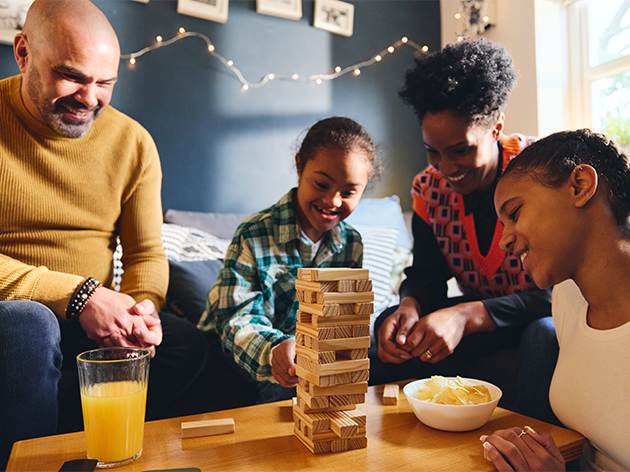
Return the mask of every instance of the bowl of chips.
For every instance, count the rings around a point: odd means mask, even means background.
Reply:
[[[417,418],[426,425],[433,428],[446,431],[469,431],[483,426],[490,418],[502,395],[502,390],[490,383],[484,381],[459,377],[450,377],[432,376],[434,377],[414,381],[409,383],[404,387],[403,391]]]

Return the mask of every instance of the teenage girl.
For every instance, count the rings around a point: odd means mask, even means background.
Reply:
[[[630,157],[605,136],[586,130],[556,132],[525,149],[505,170],[495,193],[495,208],[505,227],[500,244],[502,248],[520,258],[524,268],[540,288],[553,287],[552,312],[559,345],[559,356],[549,392],[550,403],[558,419],[567,427],[582,433],[589,441],[585,450],[586,470],[630,470],[630,333]],[[498,431],[492,435],[481,437],[486,453],[498,470],[564,470],[564,461],[551,437],[527,426]]]
[[[364,127],[349,118],[333,117],[317,122],[307,133],[295,158],[299,185],[292,189],[274,205],[249,217],[237,228],[216,283],[209,293],[208,308],[202,317],[199,326],[219,339],[224,354],[256,381],[272,381],[289,388],[295,387],[299,378],[295,375],[295,341],[294,334],[298,304],[294,287],[298,269],[305,267],[341,267],[358,268],[362,266],[363,249],[360,235],[343,221],[355,209],[372,174],[378,166],[375,146]],[[292,396],[295,392],[257,386],[264,402]]]

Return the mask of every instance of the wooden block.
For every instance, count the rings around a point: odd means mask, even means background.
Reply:
[[[356,282],[358,281],[354,280],[342,280],[337,282],[338,285],[337,290],[339,292],[355,292]]]
[[[181,430],[182,438],[189,438],[225,434],[234,433],[235,429],[235,423],[233,418],[225,418],[227,419],[208,420],[189,422],[185,422],[181,423]]]
[[[388,384],[384,386],[383,395],[383,405],[398,405],[399,389],[399,385],[395,384]]]
[[[331,407],[350,405],[355,405],[365,403],[365,394],[352,394],[350,395],[332,395],[328,397],[328,405]]]
[[[318,409],[319,408],[313,408],[309,407],[303,399],[298,397],[296,401],[299,408],[305,413],[311,414],[318,413],[326,413],[332,411],[336,411],[355,410],[357,405],[342,405],[331,407],[322,408]]]
[[[296,331],[295,337],[295,341],[297,346],[304,346],[304,337],[305,337],[303,333],[300,333]]]
[[[353,337],[358,337],[369,336],[370,334],[370,326],[368,325],[354,325],[353,327],[352,325],[353,333]]]
[[[350,418],[340,413],[331,412],[330,417],[330,426],[331,430],[337,434],[341,438],[348,438],[357,435],[359,430],[359,425],[354,421]]]
[[[305,280],[318,281],[343,280],[360,280],[369,279],[369,269],[349,268],[318,268],[316,269],[298,269],[298,278]]]
[[[319,387],[329,387],[353,383],[363,382],[369,380],[369,370],[361,370],[354,372],[345,373],[333,375],[318,375],[297,364],[296,367],[296,374],[297,376],[305,379],[312,384]]]
[[[355,291],[358,292],[368,292],[373,290],[373,285],[371,280],[357,280],[355,283]]]
[[[309,313],[303,312],[299,310],[298,310],[296,314],[297,320],[299,322],[307,324],[311,324],[312,322],[313,315]]]
[[[365,427],[367,423],[367,418],[366,414],[363,413],[357,409],[352,410],[344,411],[344,414],[351,418],[360,426],[361,426]]]
[[[369,379],[369,370],[363,370],[361,371],[353,372],[351,375],[351,382],[355,383],[358,382],[368,381]]]
[[[308,290],[314,292],[334,292],[338,291],[338,281],[328,281],[318,282],[302,280],[299,279],[295,281],[295,290]]]
[[[334,317],[342,315],[359,314],[355,313],[357,304],[347,303],[349,304],[332,304],[326,305],[315,303],[310,303],[300,302],[299,307],[300,310],[314,315],[328,317]],[[360,313],[361,314],[372,314],[370,313]]]
[[[369,358],[352,360],[343,360],[325,364],[321,364],[309,358],[301,352],[296,350],[297,351],[296,362],[297,365],[319,376],[335,375],[344,373],[348,373],[360,370],[369,369],[370,362]],[[298,346],[297,349],[305,349],[304,347]]]
[[[310,303],[317,303],[318,297],[318,293],[316,292],[305,290],[296,290],[296,298],[299,302]]]
[[[369,327],[371,320],[370,314],[364,315],[349,314],[351,315],[343,315],[335,317],[331,317],[313,316],[312,321],[313,326],[317,327],[350,325],[354,326],[359,325],[363,325],[368,326],[368,331],[366,336],[369,336]]]
[[[353,337],[353,326],[343,325],[342,326],[338,326],[334,328],[334,337],[335,339],[339,339]]]
[[[313,432],[319,432],[326,431],[330,429],[330,418],[327,414],[323,412],[315,413],[306,413],[299,408],[296,400],[296,404],[294,404],[293,409],[294,416],[300,419],[302,423],[310,427]]]
[[[312,347],[313,350],[321,351],[334,350],[334,351],[341,350],[359,349],[364,348],[369,348],[371,341],[371,337],[367,336],[366,337],[354,338],[334,339],[318,340],[313,338]]]
[[[298,332],[303,335],[307,335],[314,338],[323,340],[328,339],[335,339],[335,327],[325,327],[317,328],[310,324],[296,322],[296,336]]]
[[[368,382],[362,382],[345,384],[326,387],[320,387],[309,382],[308,383],[308,389],[304,389],[312,395],[319,396],[327,395],[328,396],[332,395],[355,394],[366,394],[368,391]]]
[[[348,440],[346,439],[337,439],[339,440],[334,440],[330,442],[330,448],[331,452],[343,452],[348,450],[349,449],[348,444]]]
[[[311,440],[299,429],[294,427],[294,434],[312,453],[317,454],[321,453],[330,452],[330,445],[331,441],[321,441],[316,443]]]
[[[348,448],[349,450],[353,450],[363,448],[367,448],[367,437],[357,437],[353,438],[348,438]]]
[[[374,292],[370,291],[368,292],[347,292],[343,293],[337,292],[328,292],[324,293],[320,292],[308,292],[316,295],[316,303],[325,305],[332,304],[362,303],[374,302]]]
[[[354,313],[358,315],[369,315],[373,313],[374,313],[374,304],[372,303],[358,303],[354,305]]]
[[[332,351],[336,353],[336,361],[342,360],[363,359],[368,357],[368,348],[363,348],[361,349],[356,349],[346,350]]]
[[[306,392],[298,385],[296,389],[297,398],[305,403],[309,408],[314,409],[324,409],[330,406],[329,400],[329,396],[313,396]]]
[[[321,364],[327,364],[332,363],[337,361],[335,351],[316,351],[309,349],[304,346],[296,345],[296,353],[305,357],[314,362]]]
[[[336,440],[340,439],[338,435],[330,429],[326,431],[317,432],[313,432],[311,429],[307,435],[307,436],[312,442],[327,441]],[[365,437],[366,433],[366,427],[358,427],[357,433],[354,437],[360,438],[361,437]],[[326,413],[319,413],[322,414],[327,414],[331,412]],[[350,438],[344,438],[347,439],[352,439]]]

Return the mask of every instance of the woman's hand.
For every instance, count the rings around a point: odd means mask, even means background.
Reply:
[[[522,429],[516,427],[497,431],[489,436],[484,435],[479,438],[483,443],[485,457],[493,462],[498,471],[565,471],[565,462],[551,435],[544,433],[540,434],[527,425]]]
[[[296,355],[296,342],[292,340],[286,340],[273,348],[272,365],[272,373],[275,379],[284,387],[293,387],[297,384],[298,380],[296,373],[295,359]]]

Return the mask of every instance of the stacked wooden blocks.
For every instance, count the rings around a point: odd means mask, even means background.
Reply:
[[[365,402],[365,395],[368,390],[369,368],[368,349],[370,345],[370,316],[373,312],[374,295],[368,269],[353,269],[332,268],[328,269],[299,269],[295,286],[299,307],[297,315],[296,333],[297,375],[299,379],[293,410],[295,434],[312,453],[337,452],[367,447],[366,426],[366,415],[357,410],[356,405]]]

